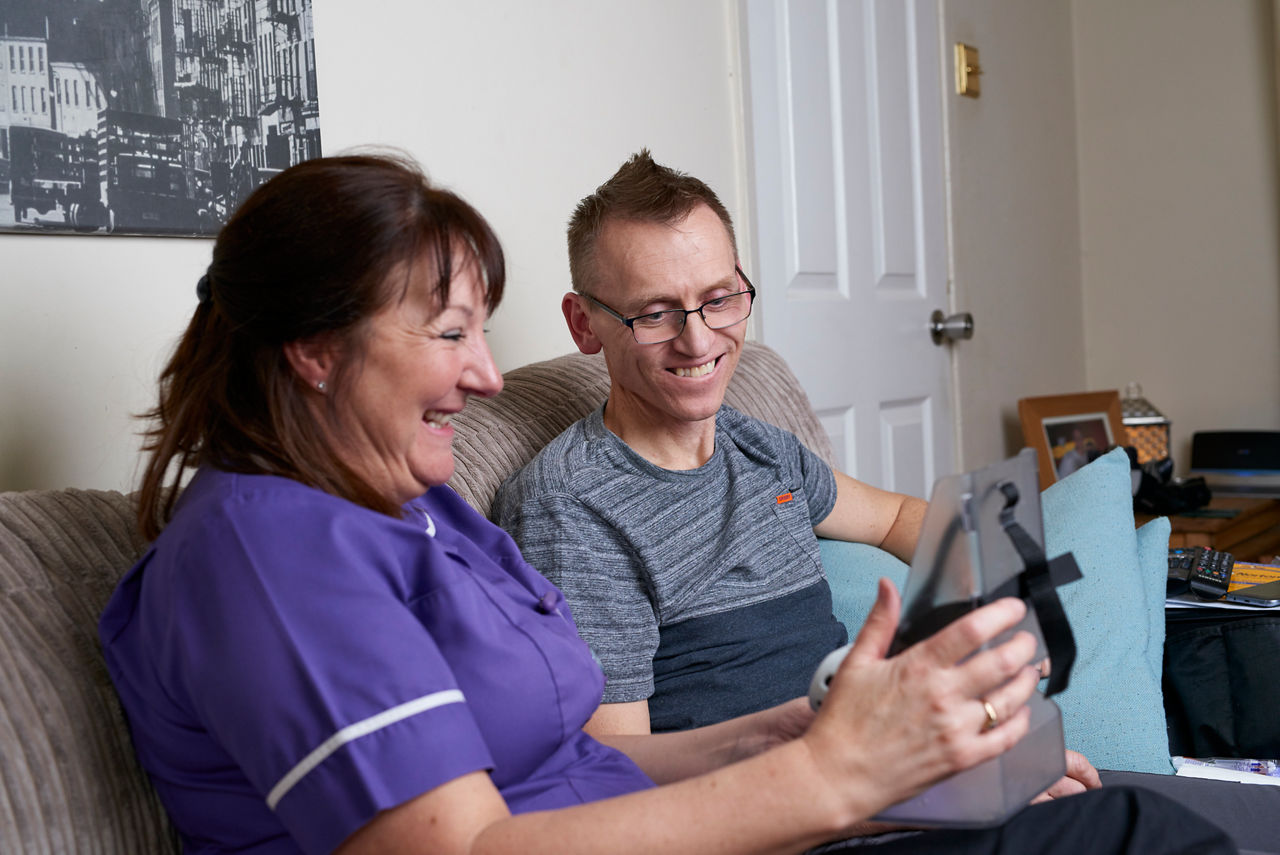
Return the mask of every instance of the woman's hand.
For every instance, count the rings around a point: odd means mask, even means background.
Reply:
[[[893,585],[881,579],[875,606],[832,682],[818,717],[804,736],[830,787],[851,788],[848,796],[865,804],[870,786],[881,808],[915,795],[938,780],[1003,753],[1027,733],[1029,712],[1025,705],[1039,678],[1039,672],[1028,664],[1036,651],[1033,637],[1024,631],[992,649],[978,650],[1021,620],[1027,607],[1018,599],[1003,599],[968,614],[891,659],[885,658],[898,624],[900,601]],[[997,720],[989,727],[988,703]]]

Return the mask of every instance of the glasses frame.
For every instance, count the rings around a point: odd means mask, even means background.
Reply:
[[[627,317],[591,295],[582,295],[629,328],[638,345],[659,344],[677,339],[682,335],[687,325],[688,314],[698,313],[708,329],[726,329],[744,322],[750,317],[757,295],[756,290],[739,265],[735,265],[735,271],[747,287],[743,290],[711,299],[693,309],[668,309],[660,312],[672,314],[683,312],[678,330],[671,337],[657,341],[642,342],[637,338],[634,323],[639,319],[650,316],[659,312],[648,312],[637,316]],[[742,294],[749,294],[748,312],[742,319],[721,327],[712,327],[703,311],[706,306],[717,301]]]

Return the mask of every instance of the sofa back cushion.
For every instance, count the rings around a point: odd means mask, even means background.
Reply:
[[[609,386],[608,373],[602,356],[575,353],[517,368],[504,375],[504,390],[492,399],[473,399],[453,421],[455,429],[454,452],[458,467],[449,484],[476,509],[488,515],[496,491],[504,479],[526,463],[554,437],[607,400]],[[745,413],[795,433],[813,451],[830,464],[835,462],[831,444],[796,377],[777,353],[763,345],[747,341],[725,398],[727,403]]]
[[[98,855],[177,852],[177,842],[158,799],[136,761],[120,707],[102,659],[97,636],[97,620],[119,577],[141,554],[145,546],[135,527],[133,502],[124,494],[103,491],[63,490],[0,494],[0,747],[0,852],[94,853]]]

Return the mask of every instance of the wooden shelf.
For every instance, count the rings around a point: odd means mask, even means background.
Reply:
[[[1171,529],[1170,547],[1202,546],[1231,553],[1239,561],[1269,563],[1280,551],[1280,500],[1267,498],[1239,497],[1214,497],[1207,508],[1214,510],[1235,510],[1235,515],[1230,517],[1194,516],[1170,516]],[[1155,517],[1138,513],[1135,520],[1140,525]]]

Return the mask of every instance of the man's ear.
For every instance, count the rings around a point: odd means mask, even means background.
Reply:
[[[283,351],[292,368],[307,387],[325,392],[336,363],[336,356],[331,338],[326,335],[318,335],[307,338],[288,342],[284,345]]]
[[[586,309],[586,298],[582,295],[569,291],[562,299],[562,310],[571,334],[579,350],[585,354],[596,354],[602,349],[602,343],[591,328],[591,319]]]

